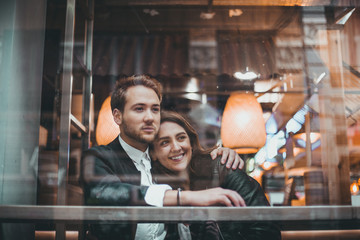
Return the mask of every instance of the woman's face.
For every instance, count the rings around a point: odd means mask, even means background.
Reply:
[[[154,142],[154,159],[160,161],[161,164],[168,169],[174,172],[181,172],[186,170],[190,162],[192,155],[192,149],[189,137],[185,130],[179,125],[173,122],[164,122],[160,125],[160,129],[157,137]]]

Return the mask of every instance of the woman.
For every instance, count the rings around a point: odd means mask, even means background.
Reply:
[[[247,206],[270,206],[259,184],[244,172],[240,170],[236,170],[228,169],[221,164],[219,159],[214,161],[209,157],[209,153],[212,149],[206,150],[201,147],[197,133],[187,120],[180,115],[174,112],[162,112],[160,129],[156,139],[151,147],[152,157],[155,161],[153,167],[154,174],[158,175],[167,176],[171,179],[181,179],[181,181],[173,181],[169,183],[174,188],[181,188],[187,190],[199,190],[220,187],[237,191],[244,200]],[[281,235],[279,230],[276,225],[269,223],[260,223],[256,222],[246,223],[238,223],[233,222],[227,223],[211,224],[210,223],[190,225],[191,232],[193,239],[209,239],[209,235],[213,239],[281,239]],[[180,195],[179,203],[184,202]]]

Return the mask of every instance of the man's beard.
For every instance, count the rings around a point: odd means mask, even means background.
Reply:
[[[123,126],[123,128],[122,129],[124,134],[128,137],[140,143],[143,143],[150,144],[154,141],[156,133],[155,135],[155,132],[153,135],[145,135],[148,136],[146,139],[143,134],[142,136],[140,133],[140,131],[138,132],[132,128],[129,128],[125,120],[122,124]],[[150,136],[152,137],[150,138],[149,138]]]

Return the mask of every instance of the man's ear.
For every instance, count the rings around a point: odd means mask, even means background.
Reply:
[[[115,108],[112,113],[113,117],[114,120],[117,125],[120,125],[122,122],[122,114],[119,109]]]

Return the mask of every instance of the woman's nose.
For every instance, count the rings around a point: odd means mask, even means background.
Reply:
[[[177,151],[181,150],[181,146],[176,142],[175,141],[172,145],[172,151],[176,152]]]

